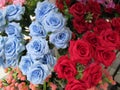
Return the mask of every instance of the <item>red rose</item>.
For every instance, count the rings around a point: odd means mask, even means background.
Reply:
[[[82,33],[86,32],[87,30],[84,22],[81,22],[81,21],[77,19],[73,19],[73,26],[77,32],[81,34]]]
[[[97,35],[93,32],[87,31],[89,32],[87,32],[83,35],[82,39],[90,43],[93,48],[95,49],[96,48],[100,48],[98,47],[102,46],[103,41],[101,37]]]
[[[104,12],[105,11],[107,13],[112,15],[114,13],[114,9],[112,8],[105,8]]]
[[[91,12],[89,13],[93,14],[93,17],[96,18],[101,14],[101,10],[100,5],[98,2],[92,0],[88,0],[88,3],[86,5],[87,7],[86,8],[87,12]]]
[[[99,19],[97,20],[96,20],[95,24],[94,29],[93,29],[95,33],[100,34],[103,30],[110,29],[111,29],[111,24],[105,20],[103,19]]]
[[[77,41],[70,41],[70,45],[69,50],[70,56],[72,60],[80,63],[85,65],[86,64],[91,60],[92,54],[92,49],[89,43],[83,40],[78,39]]]
[[[120,29],[120,18],[119,17],[117,18],[113,18],[111,23],[114,30],[116,30],[116,31]]]
[[[116,58],[116,55],[114,51],[114,48],[110,47],[109,48],[105,48],[101,47],[102,48],[98,48],[96,51],[95,56],[95,60],[100,62],[106,66],[107,67],[111,65]]]
[[[66,1],[60,0],[56,0],[56,4],[57,6],[61,11],[64,10],[64,1],[68,7],[69,5],[70,7],[71,1],[72,0],[64,0]]]
[[[58,60],[58,61],[54,68],[56,73],[57,73],[59,78],[67,79],[69,81],[74,78],[77,73],[76,67],[74,63],[72,61],[71,62],[67,56],[61,56]]]
[[[89,64],[91,65],[84,70],[82,80],[86,82],[87,83],[87,87],[90,88],[97,85],[102,78],[102,74],[101,69],[102,69],[100,65],[96,63],[91,63],[93,64]]]
[[[117,48],[119,43],[119,34],[115,31],[110,30],[112,29],[108,29],[103,31],[100,33],[100,35],[105,42],[105,45],[103,46],[108,47],[112,47]]]
[[[73,21],[73,26],[77,32],[81,34],[87,32],[85,31],[89,31],[92,30],[93,26],[93,24],[86,22],[84,21],[86,20],[81,20],[74,18]]]
[[[87,30],[85,31],[89,31],[93,30],[93,23],[85,22],[85,25]]]
[[[73,81],[68,83],[65,88],[65,90],[87,90],[85,82],[77,80],[74,79]]]
[[[86,11],[84,4],[83,4],[79,2],[78,2],[74,4],[70,7],[69,12],[75,17],[73,18],[78,18],[76,19],[81,20],[81,18],[84,18],[84,15]]]
[[[117,32],[119,35],[119,41],[120,39],[120,18],[119,17],[117,18],[113,18],[111,23],[112,25],[113,30]],[[118,47],[120,48],[120,47],[120,40],[118,45],[119,45]]]
[[[115,7],[115,11],[120,14],[120,5],[118,4],[116,4]]]
[[[72,34],[72,39],[70,40],[73,40],[77,38],[75,33],[73,31]]]

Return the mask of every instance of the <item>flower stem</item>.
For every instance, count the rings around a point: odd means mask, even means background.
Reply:
[[[46,82],[44,82],[43,89],[43,90],[47,90],[46,87]]]

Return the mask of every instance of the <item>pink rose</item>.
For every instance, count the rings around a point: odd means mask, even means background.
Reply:
[[[7,1],[8,0],[0,0],[0,8],[5,6],[5,5]]]
[[[13,0],[13,4],[18,4],[23,5],[24,4],[26,0]]]

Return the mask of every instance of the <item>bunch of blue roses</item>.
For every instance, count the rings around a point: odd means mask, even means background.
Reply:
[[[3,68],[10,67],[18,66],[18,63],[20,58],[20,54],[25,48],[23,44],[22,45],[23,37],[23,36],[21,32],[22,29],[19,23],[17,23],[18,21],[22,19],[22,15],[24,14],[25,8],[23,6],[19,5],[15,5],[11,4],[13,5],[9,5],[4,8],[0,9],[0,35],[1,33],[0,40],[0,66],[5,67]]]
[[[43,84],[45,79],[50,75],[53,70],[55,64],[57,59],[53,51],[53,48],[60,49],[66,49],[71,38],[71,34],[72,34],[68,27],[66,27],[66,20],[61,13],[60,13],[55,5],[47,0],[46,0],[42,2],[38,2],[35,11],[35,15],[36,19],[30,24],[29,29],[30,32],[29,35],[31,37],[29,41],[26,45],[22,42],[26,42],[24,37],[24,33],[22,32],[22,28],[18,22],[22,19],[22,15],[24,14],[25,10],[25,9],[23,6],[19,5],[7,5],[5,8],[1,9],[0,10],[0,35],[1,33],[0,40],[0,66],[3,66],[4,68],[9,67],[19,67],[23,74],[27,76],[27,80],[34,84]],[[52,48],[50,48],[50,47],[49,45],[55,46]],[[23,57],[23,52],[25,52]]]
[[[34,84],[43,84],[44,80],[50,75],[56,62],[56,58],[53,54],[51,49],[49,47],[49,43],[54,45],[57,49],[62,49],[67,47],[68,45],[68,43],[71,38],[71,31],[66,26],[66,21],[62,14],[58,12],[58,10],[56,6],[50,2],[48,1],[44,1],[42,2],[38,2],[37,6],[35,10],[35,17],[36,17],[35,21],[33,21],[29,27],[30,33],[29,35],[32,37],[30,41],[26,46],[27,51],[27,55],[22,57],[21,61],[20,62],[19,66],[23,74],[26,75],[28,80]]]

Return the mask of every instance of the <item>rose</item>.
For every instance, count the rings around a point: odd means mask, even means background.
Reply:
[[[71,4],[71,0],[66,0],[63,2],[62,0],[56,0],[56,4],[57,6],[61,11],[64,10],[64,3],[67,5],[68,8]]]
[[[17,65],[17,61],[19,60],[19,55],[25,48],[24,47],[17,38],[13,37],[9,38],[7,38],[7,40],[4,47],[5,47],[5,52],[6,64],[8,67],[11,66]]]
[[[111,24],[114,30],[119,31],[120,27],[120,18],[118,17],[114,18],[113,18],[111,22]]]
[[[69,42],[71,38],[72,33],[71,32],[69,29],[70,28],[63,28],[61,31],[54,33],[51,34],[50,37],[49,41],[54,45],[55,45],[55,47],[59,49],[60,48],[66,48],[67,47]]]
[[[43,39],[40,37],[33,37],[31,41],[26,45],[28,55],[29,54],[30,54],[32,59],[39,59],[45,57],[43,56],[49,52],[48,42],[44,39]]]
[[[56,3],[55,3],[57,7],[57,9],[58,7],[60,11],[64,10],[64,4],[62,0],[56,0]]]
[[[24,47],[17,38],[13,37],[9,38],[7,38],[7,40],[5,44],[5,53],[6,59],[13,59],[18,57],[19,53],[21,53],[25,48]]]
[[[82,34],[86,32],[87,31],[91,31],[93,28],[93,24],[86,22],[84,19],[80,18],[82,19],[75,18],[72,20],[73,26],[78,33]]]
[[[16,5],[18,4],[23,5],[24,4],[26,0],[13,0],[13,4],[17,4]]]
[[[22,56],[21,61],[20,59],[19,67],[23,74],[26,75],[27,75],[27,73],[30,69],[31,65],[32,67],[33,61],[30,56],[31,55],[25,55],[27,56]]]
[[[56,11],[57,10],[55,5],[54,4],[47,1],[42,1],[44,2],[39,2],[38,1],[37,6],[35,10],[36,20],[38,20],[40,22],[45,18],[47,14],[53,10],[54,11],[55,10]]]
[[[0,57],[3,57],[4,55],[4,46],[6,41],[6,37],[4,37],[0,36]]]
[[[0,66],[4,66],[5,55],[4,54],[4,47],[6,39],[6,37],[4,37],[0,36]]]
[[[35,21],[34,23],[33,21],[29,27],[30,32],[30,36],[39,36],[45,38],[46,36],[46,32],[43,26],[39,23]]]
[[[69,11],[74,17],[75,18],[79,20],[83,19],[86,12],[86,8],[85,5],[80,2],[78,2],[74,4],[70,7]]]
[[[84,4],[87,4],[85,3],[89,0],[76,0]]]
[[[14,59],[16,58],[12,58],[11,59],[7,59],[6,58],[5,63],[4,67],[6,68],[11,67],[17,67],[18,65],[19,60],[18,62],[19,59],[18,58]]]
[[[5,58],[1,56],[0,57],[0,68],[2,66],[3,68],[5,63],[4,62]]]
[[[70,41],[70,45],[69,50],[70,56],[72,61],[78,62],[85,65],[86,64],[90,61],[92,57],[92,52],[93,54],[92,50],[91,45],[87,42],[83,40],[79,39],[75,41]]]
[[[42,24],[47,32],[57,32],[62,29],[65,25],[66,20],[65,19],[61,13],[57,13],[53,11],[51,11],[51,12],[47,14],[47,15],[42,22]]]
[[[117,32],[110,29],[109,29],[102,31],[100,34],[100,35],[105,42],[106,42],[104,46],[107,47],[112,47],[116,49],[118,47],[119,43],[120,39],[119,41],[120,37],[119,39],[119,34]]]
[[[101,69],[102,69],[100,65],[96,63],[91,63],[93,64],[89,64],[91,65],[84,70],[82,80],[86,82],[84,83],[87,83],[87,86],[85,87],[90,88],[97,85],[100,81],[102,78],[102,74]]]
[[[6,0],[0,0],[0,8],[4,7],[5,3],[6,5]]]
[[[94,29],[92,29],[96,32],[95,33],[99,34],[103,31],[107,29],[111,29],[111,24],[105,20],[103,19],[97,19],[95,23]]]
[[[45,53],[44,57],[39,60],[41,63],[47,65],[50,70],[52,70],[54,66],[56,63],[56,58],[50,53],[46,54]]]
[[[66,80],[70,81],[74,78],[77,73],[75,64],[73,63],[75,62],[70,61],[70,59],[66,56],[61,56],[57,61],[57,63],[54,68],[54,69],[57,74],[59,78],[68,79]]]
[[[114,10],[115,8],[115,13],[116,11],[119,15],[120,13],[120,5],[118,4],[116,4]]]
[[[113,30],[119,34],[119,35],[120,36],[120,18],[118,17],[114,18],[113,18],[111,22],[112,28]],[[120,43],[118,46],[120,47]],[[119,39],[120,39],[120,37],[119,36]],[[114,37],[115,37],[115,36],[114,35]]]
[[[76,80],[74,79],[73,81],[68,83],[65,88],[65,90],[87,90],[87,88],[85,82],[81,80]]]
[[[102,4],[107,0],[94,0],[92,1],[96,1],[101,4]],[[76,1],[83,2],[85,4],[88,0],[78,0]]]
[[[87,32],[83,35],[82,39],[90,43],[93,48],[95,49],[101,47],[103,45],[103,41],[102,37],[98,36],[96,33],[88,31],[89,32]]]
[[[100,14],[101,16],[101,8],[99,3],[97,2],[96,1],[96,0],[95,1],[91,0],[88,0],[87,4],[86,5],[86,9],[87,13],[93,14],[92,15],[94,19],[95,19],[99,17]]]
[[[74,19],[72,20],[73,26],[77,32],[78,33],[82,34],[83,33],[87,31],[86,23],[81,21],[82,20],[76,19]]]
[[[6,8],[6,17],[8,20],[9,21],[16,20],[20,20],[21,19],[23,14],[24,14],[25,10],[25,8],[18,4],[19,5],[8,5]]]
[[[19,23],[11,22],[13,23],[9,23],[5,28],[5,31],[8,36],[12,36],[13,37],[14,36],[18,38],[19,38],[23,37],[21,35],[21,28]]]
[[[4,10],[0,10],[0,27],[4,26],[6,23],[5,16],[6,14]]]
[[[28,79],[31,83],[36,84],[43,84],[44,81],[49,74],[50,76],[50,72],[47,66],[47,65],[42,64],[39,62],[37,62],[31,66],[30,69],[27,74],[27,81]]]
[[[116,58],[116,55],[114,51],[114,48],[110,47],[106,48],[100,47],[102,48],[98,48],[96,51],[95,60],[100,62],[106,66],[107,67],[111,65]]]

